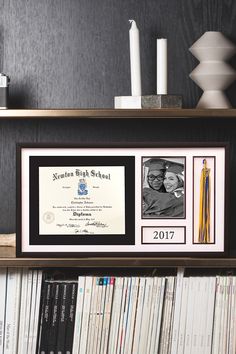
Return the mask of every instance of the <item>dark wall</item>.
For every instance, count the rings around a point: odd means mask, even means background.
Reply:
[[[156,37],[168,38],[169,56],[169,93],[183,94],[184,107],[194,107],[201,92],[188,76],[198,63],[187,49],[206,31],[211,30],[221,31],[236,43],[236,34],[234,27],[236,16],[236,1],[230,0],[103,0],[0,0],[0,70],[9,75],[11,79],[11,107],[18,108],[76,108],[113,107],[113,98],[117,95],[130,95],[129,40],[128,34],[129,28],[128,18],[136,19],[140,32],[143,94],[154,94],[156,87]],[[236,107],[235,84],[231,89],[230,95]]]
[[[85,0],[0,0],[0,70],[11,77],[10,96],[10,108],[98,108],[113,107],[113,98],[117,95],[130,95],[130,88],[128,19],[132,18],[136,20],[140,30],[143,86],[143,94],[154,94],[156,87],[156,37],[168,37],[169,51],[169,93],[183,94],[184,107],[194,107],[201,93],[197,86],[187,77],[197,64],[196,60],[187,49],[207,30],[220,30],[236,43],[236,32],[234,28],[236,17],[236,2],[229,0]],[[25,120],[0,120],[0,232],[14,232],[16,228],[15,215],[16,207],[16,169],[15,146],[17,142],[45,142],[68,143],[95,142],[100,143],[138,141],[207,141],[230,141],[230,177],[233,182],[236,178],[236,124],[233,119],[212,121],[203,119],[183,120],[166,119],[168,120],[99,119]],[[234,221],[236,210],[236,184],[232,183],[230,198],[230,255],[236,255],[236,239],[234,233]],[[228,90],[232,103],[236,106],[235,84]],[[236,67],[235,58],[231,63]]]

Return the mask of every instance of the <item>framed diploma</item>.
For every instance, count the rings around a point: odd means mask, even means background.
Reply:
[[[66,146],[35,144],[18,144],[17,149],[17,256],[44,257],[98,257],[123,256],[123,257],[195,254],[202,255],[224,255],[226,251],[226,217],[227,174],[228,148],[227,144],[177,144],[167,145],[138,143],[124,145]]]

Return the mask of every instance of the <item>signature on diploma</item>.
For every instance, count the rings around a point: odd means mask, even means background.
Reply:
[[[83,234],[88,233],[90,232],[86,229],[81,230],[77,229],[75,229],[75,233],[82,233]]]
[[[78,228],[81,226],[79,224],[57,224],[58,227],[62,227],[73,228],[77,227],[75,228]]]
[[[109,226],[108,225],[99,221],[95,221],[93,222],[88,222],[84,225],[87,226],[92,226],[104,228]]]

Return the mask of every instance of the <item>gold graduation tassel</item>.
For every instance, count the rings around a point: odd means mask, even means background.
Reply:
[[[200,194],[199,227],[199,231],[198,242],[201,243],[210,243],[210,170],[207,166],[207,161],[205,158],[203,161],[203,167],[201,172],[200,187]]]

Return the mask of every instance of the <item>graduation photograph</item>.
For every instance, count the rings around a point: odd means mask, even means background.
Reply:
[[[142,218],[185,218],[185,157],[142,157],[143,177],[142,199],[143,203],[142,208]]]

